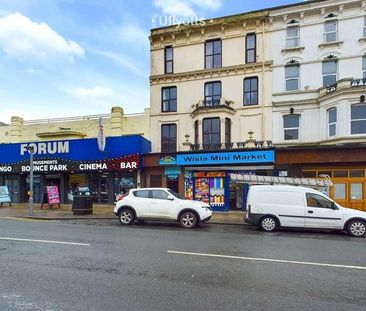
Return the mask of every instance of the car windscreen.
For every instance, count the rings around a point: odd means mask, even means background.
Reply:
[[[181,195],[169,189],[168,192],[174,196],[175,197],[179,199],[185,200],[185,198]]]

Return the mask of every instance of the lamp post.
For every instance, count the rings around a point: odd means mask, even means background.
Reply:
[[[33,214],[33,161],[34,147],[32,146],[27,146],[26,148],[28,151],[30,155],[30,182],[29,201],[29,206],[28,213],[31,217]]]

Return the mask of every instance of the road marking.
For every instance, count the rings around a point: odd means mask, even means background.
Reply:
[[[328,267],[342,268],[351,269],[362,270],[366,270],[366,266],[358,266],[346,265],[332,264],[312,262],[295,261],[265,258],[246,257],[236,256],[225,255],[215,254],[200,253],[186,252],[174,251],[168,250],[167,253],[171,254],[186,255],[206,257],[236,259],[252,261],[274,262],[277,263],[285,263],[301,265],[319,266]]]
[[[45,243],[58,244],[73,245],[86,246],[90,246],[90,244],[80,243],[74,242],[56,241],[48,240],[44,240],[28,239],[16,238],[0,237],[0,240],[18,241],[25,242],[30,242]]]
[[[55,221],[44,219],[36,219],[20,217],[12,217],[8,216],[6,217],[0,217],[0,219],[11,220],[21,221],[28,222],[43,222],[41,221],[46,222],[44,221],[49,222],[53,222]]]

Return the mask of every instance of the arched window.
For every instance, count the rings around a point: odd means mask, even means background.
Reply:
[[[287,91],[299,90],[299,76],[300,68],[299,64],[294,63],[296,64],[290,64],[286,65],[285,70],[286,90]]]
[[[328,126],[328,135],[329,137],[336,136],[337,132],[336,130],[337,120],[337,109],[338,108],[334,107],[327,110]]]

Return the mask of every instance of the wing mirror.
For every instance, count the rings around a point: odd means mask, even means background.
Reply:
[[[167,199],[173,201],[174,199],[175,198],[171,195],[169,195],[168,194]]]

